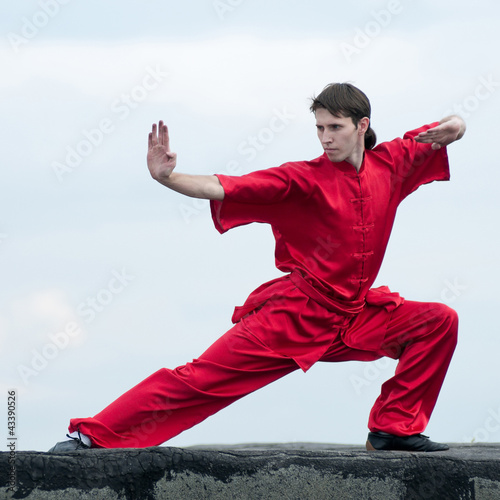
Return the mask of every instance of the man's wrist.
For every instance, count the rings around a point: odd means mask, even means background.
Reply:
[[[157,179],[156,180],[163,185],[171,189],[175,181],[175,176],[177,175],[173,172],[171,172],[168,174],[159,175]]]

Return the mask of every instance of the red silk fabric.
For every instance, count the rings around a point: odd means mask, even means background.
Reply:
[[[404,138],[381,144],[373,149],[365,152],[364,160],[359,172],[348,162],[332,163],[325,154],[315,160],[290,163],[238,177],[217,175],[225,191],[224,201],[211,201],[212,215],[215,226],[222,233],[232,228],[253,222],[270,224],[276,241],[275,258],[277,268],[286,273],[297,271],[315,288],[347,312],[360,311],[369,288],[373,284],[381,265],[399,203],[409,194],[423,184],[438,180],[448,180],[450,176],[446,149],[432,150],[429,144],[420,144],[413,140],[417,134],[438,124],[434,123],[407,133]]]
[[[287,275],[264,284],[250,294],[245,304],[236,308],[233,317],[235,326],[198,358],[173,370],[161,369],[123,395],[93,418],[71,419],[70,432],[77,430],[88,436],[96,447],[144,447],[158,445],[208,417],[236,400],[300,367],[305,371],[317,361],[371,361],[385,355],[399,360],[395,375],[382,385],[382,391],[370,414],[369,428],[403,436],[423,432],[432,412],[455,347],[458,321],[456,313],[445,305],[405,301],[386,287],[371,288],[381,264],[399,203],[422,184],[450,178],[446,150],[433,151],[428,144],[418,144],[412,138],[436,123],[407,133],[404,138],[381,144],[366,154],[359,173],[347,162],[333,163],[324,155],[312,161],[296,162],[238,177],[218,176],[225,190],[225,200],[211,202],[213,221],[220,232],[252,222],[270,223],[276,241],[276,266]]]

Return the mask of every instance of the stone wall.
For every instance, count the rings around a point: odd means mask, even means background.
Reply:
[[[272,500],[339,499],[372,500],[413,499],[500,500],[500,444],[454,445],[450,451],[434,453],[366,452],[360,447],[334,445],[293,443],[277,445],[276,444],[179,448],[161,447],[142,449],[90,450],[61,454],[51,454],[39,452],[17,452],[15,457],[16,489],[9,491],[9,452],[0,452],[0,498],[52,499],[153,500],[159,499]]]

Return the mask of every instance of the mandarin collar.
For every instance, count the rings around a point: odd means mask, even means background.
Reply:
[[[328,157],[326,152],[323,153],[322,157],[325,163],[332,166],[346,175],[352,177],[356,177],[360,176],[360,177],[364,175],[365,170],[366,150],[363,155],[363,160],[359,172],[356,169],[352,164],[346,161],[336,162],[332,162]]]

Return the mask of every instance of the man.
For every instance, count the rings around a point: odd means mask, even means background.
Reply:
[[[143,447],[159,445],[249,393],[299,368],[305,371],[318,361],[374,360],[386,355],[399,361],[395,375],[384,384],[369,416],[367,450],[441,451],[449,448],[422,435],[432,412],[456,344],[458,320],[455,312],[443,304],[407,301],[386,287],[370,289],[381,265],[399,202],[424,183],[449,179],[446,146],[462,137],[466,129],[462,119],[453,115],[374,148],[376,137],[370,126],[371,107],[366,95],[350,84],[329,84],[311,104],[324,155],[311,161],[293,162],[239,177],[191,175],[176,172],[176,154],[170,151],[168,130],[161,120],[149,135],[147,162],[152,177],[167,187],[188,196],[211,200],[212,219],[219,232],[253,222],[270,223],[276,242],[276,266],[286,274],[259,287],[233,315],[234,326],[197,359],[173,370],[161,369],[130,390],[93,418],[71,419],[69,440],[58,444],[50,451],[63,451],[87,447]]]

